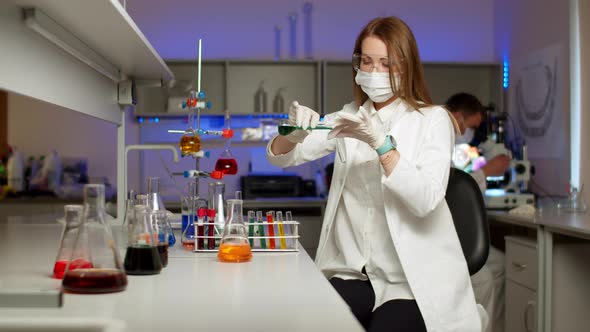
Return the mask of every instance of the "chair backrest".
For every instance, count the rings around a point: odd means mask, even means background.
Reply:
[[[445,198],[450,210],[461,245],[469,270],[470,275],[476,274],[486,262],[489,252],[490,243],[489,230],[483,196],[475,180],[468,174],[461,170],[455,168],[451,168],[446,194]]]

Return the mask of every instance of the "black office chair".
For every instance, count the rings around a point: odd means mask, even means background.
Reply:
[[[489,253],[490,244],[489,229],[483,196],[475,180],[468,174],[461,170],[455,168],[451,168],[447,189],[445,197],[450,210],[468,267],[470,275],[473,275],[480,270],[485,263]]]

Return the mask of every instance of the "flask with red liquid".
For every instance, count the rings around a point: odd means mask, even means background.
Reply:
[[[90,262],[83,259],[70,262],[74,248],[76,238],[79,232],[83,213],[83,205],[67,205],[64,207],[65,217],[65,226],[61,237],[59,250],[55,261],[53,273],[53,278],[59,279],[63,279],[68,264],[70,264],[70,269],[81,268],[91,268],[92,266]]]
[[[127,285],[127,277],[123,267],[118,248],[109,225],[106,220],[104,188],[103,184],[89,184],[84,186],[84,209],[83,216],[70,261],[72,262],[83,261],[89,262],[89,266],[76,266],[71,263],[66,270],[62,284],[62,288],[67,292],[84,294],[117,292],[125,290]]]
[[[231,135],[222,136],[227,138],[224,150],[221,155],[217,161],[215,166],[215,170],[221,172],[225,175],[232,175],[237,174],[238,166],[236,161],[231,153],[230,148],[231,137],[233,136],[233,131]],[[230,116],[229,111],[226,111],[224,121],[225,119],[225,126],[224,133],[228,133],[231,132],[230,120]]]

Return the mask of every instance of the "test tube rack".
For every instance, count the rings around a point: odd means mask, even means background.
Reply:
[[[244,222],[248,232],[252,226],[254,231],[248,234],[254,233],[254,235],[248,236],[249,241],[253,252],[299,252],[299,246],[298,242],[299,238],[299,222],[295,221],[285,221],[281,222]],[[217,225],[214,225],[214,233],[211,237],[207,231],[212,224],[205,222],[204,223],[194,222],[195,232],[195,245],[194,252],[218,252],[222,236],[222,232],[218,229]],[[261,235],[258,231],[262,226],[264,234],[268,234],[268,228],[273,226],[274,236]],[[214,240],[215,245],[214,249],[207,249],[209,240]],[[279,225],[283,226],[285,230],[285,235],[279,235]],[[198,235],[198,227],[204,227],[204,235]],[[199,241],[203,242],[203,248],[198,245]],[[274,249],[269,245],[274,242]]]

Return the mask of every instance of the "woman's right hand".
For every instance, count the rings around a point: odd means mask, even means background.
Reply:
[[[289,109],[288,120],[289,124],[295,126],[300,127],[305,129],[300,129],[294,131],[285,137],[292,143],[302,143],[309,134],[311,130],[306,130],[307,128],[311,128],[316,127],[319,121],[319,114],[313,110],[305,106],[301,105],[296,101],[293,101]]]

